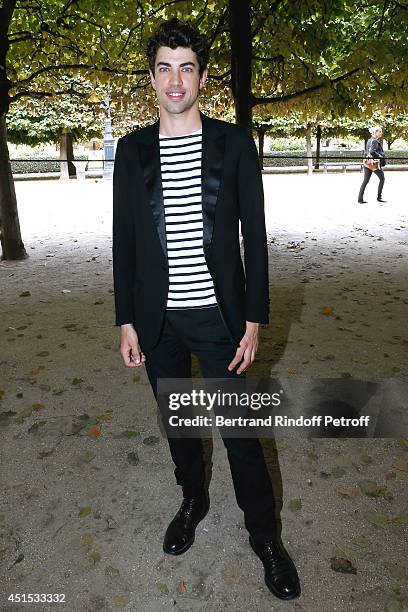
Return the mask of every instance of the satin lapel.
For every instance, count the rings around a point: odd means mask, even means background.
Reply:
[[[212,239],[217,198],[221,180],[222,168],[225,146],[225,136],[217,130],[216,124],[208,117],[200,112],[202,120],[202,199],[203,221],[203,245],[205,254],[207,254]]]
[[[138,142],[140,159],[153,216],[164,256],[167,264],[167,253],[166,236],[165,219],[163,197],[160,161],[159,135],[159,122],[155,122],[152,126],[152,139],[147,142]]]

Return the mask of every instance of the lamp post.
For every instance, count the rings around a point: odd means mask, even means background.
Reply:
[[[104,131],[104,151],[103,174],[103,178],[106,179],[111,180],[113,176],[114,158],[114,140],[112,132],[112,128],[110,110],[110,98],[109,94],[107,94],[104,101],[106,112],[105,124]]]

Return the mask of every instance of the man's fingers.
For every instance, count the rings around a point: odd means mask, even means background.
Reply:
[[[236,351],[236,353],[233,359],[228,366],[228,370],[232,370],[242,359],[243,354],[245,350],[245,349],[244,345],[243,347],[239,346]]]
[[[146,361],[146,358],[143,352],[141,352],[139,346],[138,349],[135,353],[132,349],[132,359],[136,365],[137,367]]]
[[[247,369],[248,367],[252,362],[251,357],[251,352],[249,348],[246,352],[245,350],[244,358],[239,367],[237,370],[237,374],[239,374]]]
[[[121,348],[121,352],[124,363],[127,367],[135,367],[139,366],[146,361],[146,357],[140,349],[139,344],[134,347],[130,345],[125,346]]]
[[[248,346],[247,349],[244,354],[244,359],[237,370],[237,374],[239,374],[244,371],[254,362],[258,346],[257,344],[255,344]]]

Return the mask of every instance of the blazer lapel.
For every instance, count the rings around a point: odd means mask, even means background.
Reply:
[[[217,199],[221,180],[222,168],[225,146],[225,135],[218,131],[216,122],[204,114],[200,111],[202,122],[202,199],[203,221],[203,244],[205,256],[207,255],[212,239]]]
[[[144,176],[145,183],[158,235],[166,262],[167,264],[167,250],[165,220],[162,185],[160,159],[159,136],[159,120],[151,125],[150,138],[143,142],[138,142],[140,160]]]
[[[214,224],[216,205],[221,179],[223,158],[225,149],[225,135],[218,130],[215,122],[200,111],[202,123],[202,200],[203,222],[203,246],[205,255],[207,255],[212,239]],[[166,231],[160,161],[159,132],[159,120],[150,126],[151,128],[148,139],[138,143],[140,160],[151,207],[158,235],[166,262],[167,258]]]

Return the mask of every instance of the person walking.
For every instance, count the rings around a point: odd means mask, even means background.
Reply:
[[[262,177],[255,142],[245,131],[234,124],[210,118],[199,110],[198,97],[208,75],[209,43],[191,24],[174,18],[160,24],[148,41],[147,52],[150,79],[159,104],[159,120],[118,139],[113,178],[113,267],[116,325],[120,327],[120,351],[126,367],[139,367],[144,364],[154,396],[158,399],[158,379],[191,379],[191,354],[196,354],[204,378],[242,378],[254,359],[258,348],[259,325],[268,323],[269,309],[268,286],[268,256],[265,225]],[[243,512],[250,545],[264,564],[266,585],[280,599],[292,599],[300,595],[300,584],[296,568],[277,532],[274,494],[259,438],[238,438],[223,436],[238,504]],[[183,494],[180,508],[166,529],[163,542],[163,552],[172,555],[184,554],[194,542],[196,527],[209,511],[209,493],[206,485],[202,438],[168,437],[170,453],[175,465],[174,474]],[[245,272],[240,254],[239,220],[245,245]]]
[[[358,203],[367,203],[364,199],[364,192],[367,185],[370,180],[373,173],[377,175],[379,179],[377,198],[377,201],[382,202],[386,202],[382,198],[382,194],[385,178],[383,168],[386,164],[386,158],[380,140],[383,134],[382,128],[379,126],[375,126],[370,129],[371,137],[367,142],[365,150],[365,159],[379,160],[376,164],[371,163],[372,169],[364,165],[364,174],[363,181],[361,185],[358,197]]]

